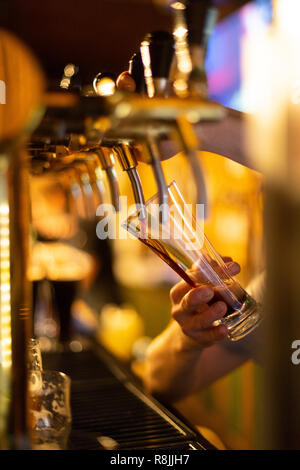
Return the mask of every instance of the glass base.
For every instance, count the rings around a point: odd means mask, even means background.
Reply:
[[[262,318],[261,315],[261,306],[255,302],[255,300],[250,297],[243,305],[241,309],[237,312],[214,323],[214,325],[218,325],[223,324],[227,327],[228,331],[228,338],[232,341],[236,341],[240,340],[253,331],[260,323]],[[252,302],[249,304],[250,298]]]

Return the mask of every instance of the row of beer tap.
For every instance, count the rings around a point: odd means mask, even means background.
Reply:
[[[45,114],[39,126],[32,135],[27,148],[32,174],[39,175],[50,170],[58,175],[75,201],[79,198],[84,202],[84,210],[86,218],[94,218],[97,206],[103,199],[103,171],[106,175],[112,202],[117,212],[120,208],[118,180],[115,169],[116,158],[129,177],[135,202],[141,207],[141,218],[145,201],[143,189],[138,170],[138,161],[151,164],[162,208],[161,217],[166,220],[168,214],[168,197],[167,184],[161,162],[167,156],[160,150],[165,141],[175,141],[178,149],[184,152],[189,163],[197,192],[197,203],[207,203],[203,171],[197,153],[199,142],[194,130],[194,123],[223,119],[225,112],[221,106],[207,100],[207,84],[205,70],[205,54],[208,40],[217,18],[217,13],[212,0],[184,0],[171,3],[174,21],[173,32],[155,31],[144,38],[137,53],[130,60],[128,70],[136,85],[135,93],[119,90],[111,76],[99,72],[90,86],[81,87],[77,66],[67,64],[60,82],[60,91],[49,93],[45,98]]]

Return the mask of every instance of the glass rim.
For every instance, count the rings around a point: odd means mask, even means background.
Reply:
[[[134,219],[139,216],[142,207],[148,207],[154,200],[158,198],[159,194],[158,190],[157,192],[148,199],[146,200],[144,204],[140,204],[139,209],[138,207],[137,209],[135,204],[135,208],[121,224],[123,228],[124,228],[129,231],[130,227],[129,225],[130,223],[130,219]],[[183,202],[185,202],[185,201],[179,188],[175,180],[173,179],[167,186],[168,191],[171,187],[174,187],[179,195]]]

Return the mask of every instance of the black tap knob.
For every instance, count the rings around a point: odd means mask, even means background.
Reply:
[[[186,2],[185,13],[185,17],[188,30],[188,39],[189,45],[197,45],[201,46],[206,49],[208,41],[217,18],[217,10],[214,5],[214,0],[189,0]]]
[[[174,40],[172,34],[166,31],[156,31],[146,35],[141,45],[141,51],[142,53],[142,48],[146,48],[149,52],[151,72],[153,78],[168,78],[169,76],[171,64],[173,59],[174,51]]]
[[[208,93],[208,87],[205,66],[205,62],[207,45],[213,29],[217,20],[217,11],[214,0],[186,0],[184,12],[187,31],[187,38],[192,66],[192,70],[189,76],[188,85],[189,93],[207,98]]]
[[[140,50],[131,57],[129,64],[129,72],[135,81],[136,85],[136,90],[138,93],[147,94],[150,96],[159,95],[163,95],[167,93],[170,70],[174,54],[174,40],[172,34],[165,31],[156,31],[146,35],[140,46]]]
[[[145,94],[147,93],[146,89],[146,85],[144,73],[144,69],[140,51],[136,52],[131,58],[129,62],[129,66],[128,70],[133,79],[134,79],[136,87],[136,92],[141,94]]]
[[[129,72],[135,81],[136,85],[136,92],[144,94],[148,94],[148,96],[161,95],[167,94],[170,71],[175,49],[173,35],[165,31],[156,31],[146,35],[140,46],[140,50],[131,57],[129,64]]]

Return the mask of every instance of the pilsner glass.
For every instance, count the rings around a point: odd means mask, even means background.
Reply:
[[[30,338],[27,344],[28,352],[28,359],[27,366],[28,370],[33,371],[42,371],[43,367],[42,364],[42,357],[41,352],[40,345],[38,340],[34,338]]]
[[[41,372],[42,380],[40,388],[30,389],[29,397],[30,403],[29,410],[31,425],[31,439],[33,449],[40,450],[62,450],[66,449],[71,428],[70,388],[71,384],[70,378],[62,372],[49,370],[44,370]]]
[[[34,338],[30,338],[27,344],[27,360],[28,380],[29,392],[34,393],[41,388],[42,384],[42,373],[43,369],[41,352],[40,345],[38,340]]]
[[[193,213],[190,205],[186,204],[174,180],[168,187],[169,199],[169,219],[165,222],[161,222],[158,193],[145,203],[147,218],[141,217],[141,208],[137,206],[135,212],[122,224],[129,232],[150,248],[192,287],[196,287],[202,284],[210,285],[214,291],[214,297],[208,304],[221,300],[227,304],[227,311],[225,316],[213,325],[223,324],[227,327],[229,340],[236,341],[244,337],[257,327],[261,319],[261,307],[230,274],[225,263],[205,235],[199,221]]]

